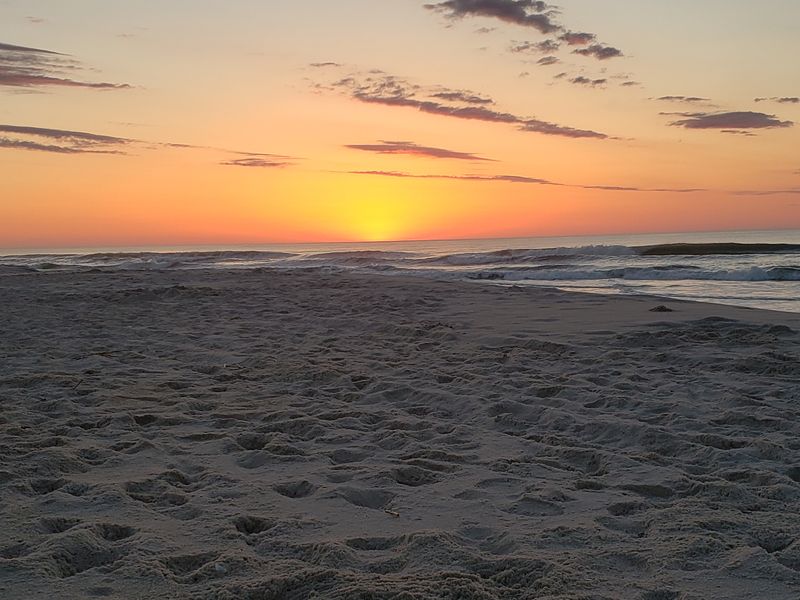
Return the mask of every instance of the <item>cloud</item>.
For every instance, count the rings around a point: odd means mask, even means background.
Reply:
[[[604,78],[598,79],[591,79],[584,76],[578,76],[569,80],[572,84],[594,87],[602,86],[606,84],[608,80]]]
[[[636,81],[625,81],[620,84],[620,86],[625,87],[630,87],[637,86],[641,85],[641,83]]]
[[[790,188],[792,189],[769,190],[742,190],[731,192],[735,195],[740,196],[763,196],[786,195],[800,195],[800,188]]]
[[[234,159],[220,162],[219,164],[225,166],[232,166],[252,168],[281,168],[292,165],[288,162],[282,162],[270,160],[254,156],[249,158]]]
[[[413,84],[403,79],[383,73],[353,74],[332,84],[332,89],[343,91],[356,100],[364,103],[395,107],[411,108],[427,114],[469,120],[515,125],[519,130],[563,137],[580,138],[609,139],[609,135],[599,132],[560,125],[537,119],[500,111],[487,106],[455,101],[444,102],[441,95],[443,91],[442,87],[427,88]],[[486,97],[479,94],[473,94],[481,98]]]
[[[760,98],[755,98],[754,101],[758,103],[759,102],[771,101],[783,104],[800,104],[800,97],[762,97]]]
[[[549,54],[555,52],[560,49],[560,44],[554,40],[550,39],[547,39],[543,41],[535,43],[531,42],[514,42],[509,49],[513,53],[530,53]]]
[[[478,175],[472,174],[460,175],[416,174],[394,171],[350,171],[349,174],[398,178],[455,180],[490,182],[503,182],[521,184],[564,187],[605,191],[667,193],[691,193],[709,191],[701,188],[644,188],[625,186],[603,185],[590,185],[570,184],[555,182],[546,179],[514,175]]]
[[[341,67],[342,65],[341,64],[334,62],[328,61],[326,62],[320,62],[310,63],[309,66],[312,67],[316,68],[337,67]]]
[[[72,77],[73,73],[80,72],[83,68],[80,63],[67,55],[52,51],[15,45],[0,42],[0,86],[22,88],[50,87],[55,86],[103,90],[124,89],[132,87],[127,84],[82,81]]]
[[[538,59],[537,64],[541,66],[548,66],[560,63],[560,61],[557,57],[553,56],[548,56]]]
[[[115,144],[123,144],[132,141],[126,138],[75,131],[37,127],[0,124],[0,132],[5,133],[24,134],[54,139],[94,143]]]
[[[520,26],[533,28],[544,34],[558,31],[562,28],[551,20],[551,6],[542,1],[532,0],[446,0],[433,4],[426,4],[425,8],[442,13],[449,18],[456,19],[476,16],[493,18]]]
[[[473,93],[465,91],[446,90],[446,91],[437,92],[430,94],[431,97],[440,99],[451,102],[461,102],[466,104],[485,105],[490,105],[495,103],[491,98],[482,97]]]
[[[599,60],[607,60],[613,58],[624,56],[623,52],[616,48],[599,44],[593,44],[585,48],[573,50],[573,54],[577,54],[579,55],[593,57]]]
[[[346,145],[345,148],[382,154],[398,154],[441,159],[450,159],[476,161],[488,161],[492,160],[474,154],[433,147],[421,146],[412,142],[402,141],[381,141],[377,144],[358,144]]]
[[[720,131],[723,133],[743,136],[750,137],[755,137],[755,135],[749,131],[734,129],[724,129]]]
[[[0,137],[0,148],[29,150],[47,152],[65,154],[90,153],[118,153],[114,151],[103,151],[79,149],[71,147],[54,145],[27,140],[10,139],[5,137]]]
[[[229,164],[237,166],[287,166],[291,157],[264,153],[246,152],[186,144],[167,142],[156,142],[70,130],[5,124],[0,124],[0,148],[75,155],[80,154],[103,154],[122,155],[129,154],[131,150],[152,150],[158,148],[196,149],[211,150],[228,154],[240,155],[246,158],[228,161],[221,164]]]
[[[514,43],[510,49],[514,53],[529,52],[536,52],[550,55],[560,48],[559,41],[571,46],[583,46],[572,53],[604,60],[623,56],[623,52],[618,48],[598,43],[596,34],[588,32],[571,31],[554,20],[554,16],[559,13],[558,7],[542,1],[534,0],[444,0],[424,5],[426,9],[443,14],[450,19],[461,19],[467,17],[481,17],[492,18],[515,25],[535,29],[544,35],[557,34],[557,39],[549,39],[536,43],[530,42]]]
[[[398,178],[421,179],[437,179],[454,180],[477,181],[498,181],[542,185],[558,185],[543,179],[509,175],[451,175],[429,174],[412,174],[403,172],[391,171],[376,171],[351,171],[347,174],[378,176]]]
[[[651,193],[692,194],[713,191],[706,188],[646,188],[634,186],[572,184],[552,181],[548,179],[513,175],[479,175],[475,174],[455,175],[433,174],[414,174],[405,172],[369,170],[370,171],[349,171],[348,174],[370,176],[415,179],[430,179],[487,182],[501,182],[530,185],[564,187],[568,188],[614,192],[637,193]],[[788,188],[790,189],[766,190],[719,190],[725,193],[737,196],[765,196],[788,195],[800,195],[800,188]],[[796,172],[800,175],[800,169]]]
[[[701,112],[693,113],[662,113],[666,114],[676,114],[685,118],[670,123],[671,126],[681,127],[689,129],[743,130],[778,128],[788,128],[795,124],[791,121],[781,121],[776,116],[758,112],[746,111],[734,111],[729,112],[705,113]]]
[[[591,33],[566,31],[558,39],[570,46],[582,46],[590,44],[596,40],[596,35]]]
[[[656,100],[660,101],[677,102],[693,104],[698,103],[709,103],[710,99],[706,98],[690,96],[676,95],[669,95],[656,98]]]
[[[2,138],[1,147],[67,154],[78,154],[82,153],[97,154],[124,154],[124,147],[134,141],[130,139],[84,132],[46,128],[0,124],[0,133],[7,135]],[[55,141],[59,144],[47,144],[36,141],[42,139]],[[5,137],[12,134],[15,138]]]

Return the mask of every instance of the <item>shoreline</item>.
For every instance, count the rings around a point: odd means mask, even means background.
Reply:
[[[290,268],[268,267],[229,268],[159,269],[122,270],[100,267],[71,270],[10,271],[11,267],[1,267],[9,269],[6,273],[0,272],[0,282],[7,277],[39,276],[44,277],[64,276],[68,278],[79,276],[103,276],[108,277],[128,275],[150,275],[167,277],[173,274],[204,274],[212,279],[217,275],[234,278],[249,274],[306,275],[329,277],[359,278],[384,280],[384,278],[397,281],[428,282],[452,286],[485,286],[515,290],[529,290],[535,294],[539,291],[554,292],[562,294],[603,298],[611,302],[633,300],[655,302],[655,306],[667,304],[701,305],[711,307],[717,307],[724,312],[732,310],[738,315],[740,311],[771,313],[788,317],[790,321],[800,324],[800,312],[787,311],[722,303],[638,293],[622,294],[613,294],[598,292],[575,291],[558,285],[528,285],[515,281],[483,279],[476,278],[450,279],[420,274],[398,274],[375,272],[369,273],[343,269],[337,272],[328,271],[323,267],[308,267]]]
[[[0,545],[0,595],[11,599],[61,597],[145,598],[395,598],[513,598],[640,600],[765,597],[794,600],[800,578],[800,432],[800,314],[644,296],[610,296],[544,288],[351,273],[321,274],[262,269],[20,274],[0,277],[0,300],[7,314],[0,371],[0,514],[9,534]],[[661,304],[676,312],[649,312]]]

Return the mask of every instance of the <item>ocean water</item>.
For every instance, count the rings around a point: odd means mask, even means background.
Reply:
[[[642,294],[800,313],[800,231],[754,231],[740,232],[655,234],[648,235],[498,239],[210,247],[90,248],[67,250],[0,250],[0,273],[27,271],[56,272],[90,270],[258,269],[310,269],[323,272],[358,271],[387,275],[418,275],[440,279],[473,281],[478,284],[543,286],[590,293],[617,294]]]

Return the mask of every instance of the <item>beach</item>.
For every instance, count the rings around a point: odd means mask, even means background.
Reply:
[[[308,269],[36,272],[7,268],[0,277],[0,524],[0,598],[56,598],[268,600],[342,599],[399,600],[424,599],[673,600],[744,599],[797,600],[800,583],[800,314],[654,298],[581,294],[552,289]]]

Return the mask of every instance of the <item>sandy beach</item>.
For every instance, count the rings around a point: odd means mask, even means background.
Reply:
[[[646,298],[572,294],[552,290],[309,271],[12,273],[0,276],[0,597],[10,600],[57,598],[271,600],[340,599],[386,600],[469,599],[627,600],[798,599],[800,583],[800,315]],[[651,312],[663,304],[673,312]]]

